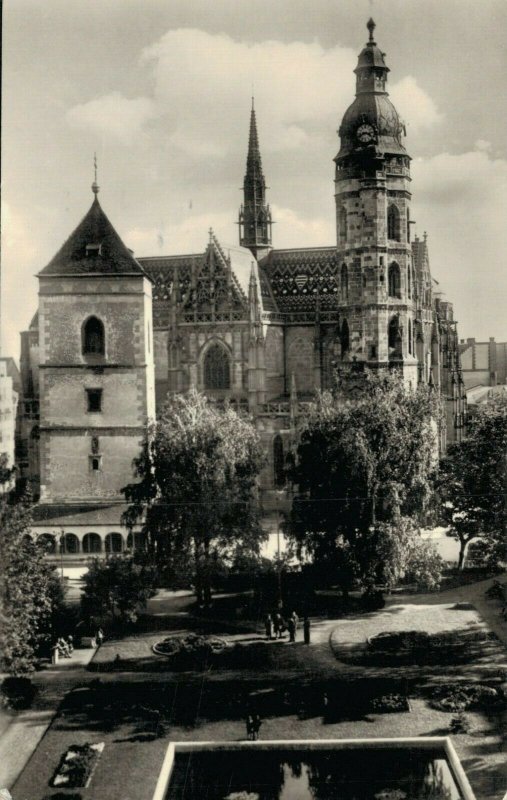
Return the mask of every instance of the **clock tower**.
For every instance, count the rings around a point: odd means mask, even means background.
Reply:
[[[335,186],[338,268],[338,295],[341,312],[340,332],[342,361],[350,360],[364,362],[371,368],[395,366],[402,370],[408,382],[415,384],[418,378],[415,338],[415,285],[410,238],[410,158],[404,146],[405,128],[386,91],[388,71],[384,55],[374,40],[375,23],[370,19],[368,23],[369,39],[359,56],[356,70],[356,98],[345,113],[339,131],[340,149],[336,157]]]

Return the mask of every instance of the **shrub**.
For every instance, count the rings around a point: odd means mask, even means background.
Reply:
[[[428,646],[430,635],[423,631],[409,630],[410,631],[382,632],[370,638],[368,642],[369,646],[374,650],[393,652],[397,652],[403,649],[411,649],[424,647]]]
[[[457,714],[453,716],[449,725],[449,729],[450,733],[457,734],[463,733],[464,734],[468,733],[470,729],[470,723],[465,713],[462,711]]]
[[[36,689],[30,679],[25,677],[19,677],[11,676],[5,678],[1,685],[2,701],[5,706],[16,710],[25,709],[30,707],[36,694]]]
[[[225,641],[217,637],[202,636],[195,634],[189,634],[184,636],[172,636],[167,638],[161,642],[154,645],[153,649],[156,654],[163,655],[169,658],[173,667],[180,668],[195,666],[201,666],[207,663],[227,647]]]
[[[62,785],[66,788],[76,788],[86,786],[101,751],[101,747],[97,745],[92,745],[86,743],[83,745],[72,745],[62,757],[59,765],[52,780],[52,785],[57,786]]]
[[[361,602],[362,606],[365,611],[373,611],[381,609],[385,606],[385,600],[382,591],[378,590],[372,590],[364,593],[361,598]]]
[[[374,698],[371,703],[372,711],[376,713],[394,713],[410,711],[408,699],[402,695],[398,694],[389,694]]]

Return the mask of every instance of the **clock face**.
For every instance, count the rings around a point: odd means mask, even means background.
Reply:
[[[358,140],[362,143],[366,143],[371,142],[374,138],[374,129],[370,124],[364,123],[357,128],[356,135]]]

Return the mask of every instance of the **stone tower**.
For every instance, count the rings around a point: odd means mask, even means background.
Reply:
[[[246,171],[243,184],[244,201],[239,213],[239,237],[241,246],[250,249],[254,256],[258,259],[262,258],[271,248],[272,234],[272,223],[270,207],[266,202],[266,185],[263,173],[258,137],[254,104],[252,99],[252,103]]]
[[[120,489],[133,480],[132,461],[138,455],[148,419],[155,417],[151,281],[113,228],[97,200],[98,186],[93,183],[94,200],[87,214],[49,264],[39,273],[40,419],[41,503],[64,506],[90,504],[120,504],[124,499]],[[94,516],[95,531],[100,520]]]
[[[415,346],[415,277],[413,271],[410,237],[410,158],[403,143],[405,129],[386,91],[388,69],[381,51],[374,40],[374,21],[368,21],[369,40],[359,55],[356,70],[356,98],[344,115],[339,131],[341,146],[336,158],[335,187],[338,267],[338,303],[341,311],[340,336],[342,360],[365,362],[371,369],[395,364],[413,386],[418,381],[418,373]]]

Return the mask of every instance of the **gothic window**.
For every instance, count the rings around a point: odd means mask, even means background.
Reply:
[[[105,335],[103,323],[96,317],[92,315],[86,322],[83,327],[82,346],[82,351],[84,355],[105,355]]]
[[[412,322],[409,318],[408,325],[408,350],[410,354],[413,354],[413,341],[412,326]]]
[[[411,210],[407,209],[406,219],[407,235],[407,242],[410,243],[410,211]]]
[[[346,242],[348,233],[347,230],[347,212],[345,206],[341,206],[339,214],[339,233],[340,241],[342,244]]]
[[[407,268],[407,291],[408,297],[410,300],[412,292],[411,279],[411,267],[410,264]]]
[[[205,354],[203,372],[203,381],[205,390],[224,390],[230,388],[230,367],[229,358],[224,348],[218,344],[212,344]]]
[[[401,281],[400,270],[399,266],[395,261],[389,266],[388,277],[388,293],[390,297],[401,298]]]
[[[342,299],[348,299],[348,270],[346,264],[343,264],[341,268],[341,293]]]
[[[274,483],[275,487],[280,488],[284,486],[285,482],[284,455],[283,441],[280,435],[275,435],[273,442],[273,454],[274,476]]]
[[[345,319],[342,324],[340,336],[341,348],[342,356],[349,351],[350,347],[350,338],[348,322]]]
[[[400,241],[400,214],[398,208],[394,205],[390,205],[388,209],[387,216],[388,239],[391,240]]]
[[[389,357],[392,359],[397,359],[402,357],[402,342],[398,316],[394,316],[391,320],[388,327],[388,339]]]

